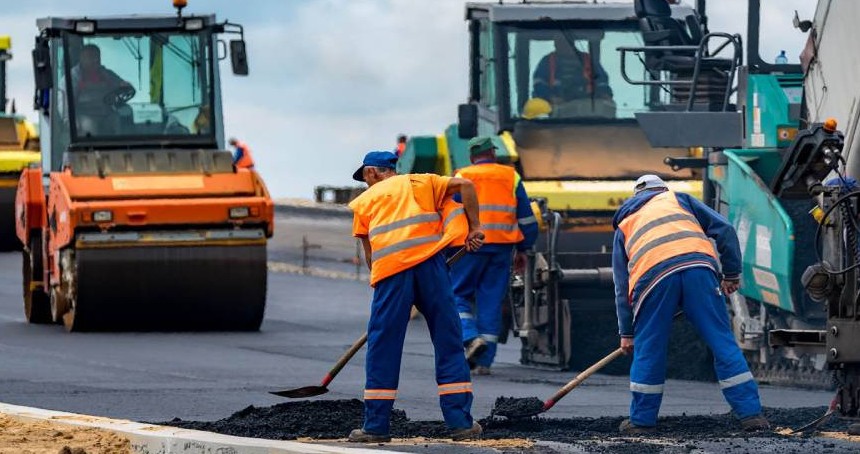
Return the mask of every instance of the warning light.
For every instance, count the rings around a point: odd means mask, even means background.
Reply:
[[[837,121],[835,118],[829,117],[824,123],[823,128],[826,132],[831,133],[835,132],[837,127]]]
[[[181,9],[187,6],[187,0],[173,0],[173,6],[176,8]]]

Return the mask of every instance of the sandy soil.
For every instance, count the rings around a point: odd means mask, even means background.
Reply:
[[[17,420],[4,415],[0,415],[0,454],[119,454],[131,452],[129,441],[112,433],[95,429],[74,428],[42,421],[35,422],[31,421],[26,422]]]

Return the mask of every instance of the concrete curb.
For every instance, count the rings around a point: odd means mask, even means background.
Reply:
[[[320,454],[338,453],[357,454],[378,454],[392,451],[339,447],[289,441],[283,441],[238,437],[193,430],[147,424],[131,421],[92,416],[0,403],[0,412],[14,419],[25,421],[46,421],[56,424],[85,428],[95,428],[111,432],[129,439],[134,454],[194,454],[213,453],[236,454],[288,454],[297,453]]]
[[[293,274],[332,279],[347,280],[358,282],[368,282],[369,280],[367,273],[361,274],[360,278],[356,280],[355,273],[349,273],[324,269],[317,267],[310,267],[304,268],[298,265],[283,262],[271,261],[267,261],[267,267],[270,272]]]

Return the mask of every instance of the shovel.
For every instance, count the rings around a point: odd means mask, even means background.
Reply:
[[[516,399],[510,408],[497,408],[493,410],[493,414],[506,417],[510,419],[522,419],[536,416],[549,410],[560,400],[589,377],[625,353],[620,347],[615,350],[579,374],[560,389],[551,397],[541,404],[539,399],[535,398]],[[684,312],[679,311],[673,315],[673,320],[679,318]]]
[[[317,396],[327,393],[330,389],[326,388],[343,368],[364,345],[367,341],[367,334],[365,331],[338,360],[332,368],[324,377],[319,385],[307,386],[288,390],[276,391],[271,391],[270,394],[293,399],[300,398],[305,398]],[[464,246],[446,261],[446,265],[451,266],[467,252]],[[417,312],[413,306],[410,318],[414,318]]]
[[[579,374],[560,389],[551,397],[541,405],[528,405],[529,408],[520,408],[509,411],[505,411],[505,409],[497,409],[493,413],[512,419],[522,419],[532,417],[545,412],[549,410],[560,400],[589,377],[625,353],[620,347],[591,366]],[[534,399],[535,403],[539,403],[539,399]]]

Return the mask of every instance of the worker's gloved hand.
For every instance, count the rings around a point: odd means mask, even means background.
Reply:
[[[485,236],[481,229],[474,229],[469,232],[465,242],[465,246],[468,252],[472,252],[476,251],[483,245]]]
[[[721,283],[721,290],[726,296],[730,295],[738,290],[740,286],[740,279],[723,279]]]
[[[620,341],[620,347],[624,352],[625,356],[633,352],[634,344],[634,339],[631,337],[622,337]]]
[[[514,267],[514,273],[520,275],[524,274],[527,261],[527,254],[521,251],[517,251],[514,258],[513,269]]]

